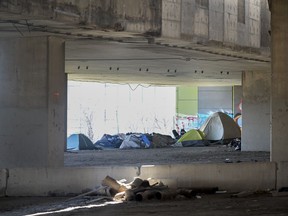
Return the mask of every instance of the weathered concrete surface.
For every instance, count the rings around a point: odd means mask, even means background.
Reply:
[[[162,34],[164,37],[179,38],[180,38],[181,30],[181,0],[163,0],[162,7]]]
[[[49,37],[48,40],[48,80],[48,87],[47,91],[48,95],[48,105],[47,109],[48,115],[48,141],[47,158],[48,166],[51,167],[62,165],[64,164],[64,158],[63,153],[66,148],[67,134],[67,75],[65,72],[65,46],[64,41],[58,38],[53,37]]]
[[[223,31],[224,33],[224,21],[223,23],[224,17],[224,0],[210,0],[209,3],[209,40],[216,41],[222,41],[224,40],[224,36]]]
[[[96,25],[99,27],[115,28],[117,30],[124,30],[136,32],[149,32],[153,34],[161,34],[161,18],[162,0],[113,0],[109,1],[99,0],[83,0],[79,1],[75,0],[65,0],[39,1],[35,0],[27,1],[14,0],[12,1],[4,0],[0,2],[0,8],[3,10],[10,11],[14,13],[20,13],[24,15],[45,17],[51,20],[65,21],[83,25]]]
[[[275,163],[266,162],[268,163],[215,164],[166,165],[144,166],[139,168],[131,166],[125,167],[114,167],[64,168],[33,168],[9,169],[9,174],[7,193],[8,196],[44,196],[77,194],[94,188],[101,185],[102,180],[108,175],[119,180],[125,178],[128,182],[138,176],[145,179],[150,178],[162,179],[168,186],[181,187],[219,187],[219,189],[232,191],[255,190],[274,189],[276,180],[276,167]]]
[[[66,130],[64,126],[66,119],[66,105],[60,101],[65,101],[66,95],[66,76],[64,72],[64,48],[62,39],[53,39],[46,37],[33,37],[29,38],[23,37],[21,38],[11,38],[1,39],[0,44],[0,62],[1,66],[0,73],[0,135],[1,139],[0,152],[0,168],[23,167],[34,167],[57,166],[63,165],[63,155]],[[53,49],[53,45],[60,48]],[[47,138],[53,134],[53,138]],[[52,92],[57,95],[51,95]],[[58,98],[56,101],[55,96]]]
[[[2,197],[6,195],[6,191],[7,181],[9,174],[7,169],[0,169],[0,197]]]
[[[242,140],[241,147],[242,151],[270,151],[270,90],[271,86],[270,81],[271,74],[268,72],[244,72],[242,80],[243,86],[243,98],[242,125],[243,123],[242,132]]]
[[[169,0],[163,0],[162,11],[162,36],[180,39],[188,40],[199,43],[206,43],[211,41],[228,46],[237,47],[237,48],[241,47],[260,48],[260,43],[263,33],[263,40],[267,40],[267,33],[260,30],[260,25],[269,25],[269,13],[260,3],[265,0],[243,1],[243,4],[239,5],[237,0],[228,0],[230,1],[218,0],[203,1],[193,0],[179,0],[175,1]],[[262,43],[262,45],[268,47],[269,43]],[[261,20],[260,14],[264,15]]]
[[[288,136],[287,130],[288,124],[288,78],[287,74],[288,62],[288,49],[287,51],[288,43],[287,37],[288,33],[288,12],[288,1],[282,0],[277,1],[271,1],[272,5],[271,9],[272,17],[272,78],[271,103],[272,139],[271,160],[279,162],[284,161],[288,161],[288,142],[287,144]]]
[[[260,46],[263,47],[269,47],[270,49],[271,40],[271,36],[269,32],[270,30],[271,32],[271,14],[269,8],[268,1],[263,1],[263,0],[259,3],[261,3],[260,15],[261,21],[261,37]]]
[[[277,165],[277,179],[276,186],[277,184],[277,189],[279,189],[283,187],[288,187],[288,162],[278,162]]]
[[[54,196],[52,195],[62,196],[82,193],[88,190],[92,190],[101,185],[102,180],[108,175],[118,180],[125,178],[127,181],[131,181],[137,175],[138,171],[138,167],[121,167],[112,167],[66,168],[32,168],[10,169],[9,172],[10,174],[8,183],[7,194],[9,196]]]
[[[247,190],[253,190],[274,189],[276,178],[275,173],[276,167],[275,163],[241,163],[237,164],[206,164],[184,165],[159,165],[148,167],[142,167],[140,177],[145,178],[153,177],[154,178],[175,180],[178,187],[219,187],[220,190],[238,191]]]

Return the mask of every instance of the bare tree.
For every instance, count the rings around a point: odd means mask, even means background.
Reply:
[[[85,120],[87,127],[87,135],[89,138],[89,139],[93,141],[94,137],[93,126],[93,114],[91,111],[89,114],[86,112],[84,112]]]

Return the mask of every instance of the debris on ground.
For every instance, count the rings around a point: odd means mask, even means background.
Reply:
[[[113,178],[107,175],[102,181],[102,185],[90,191],[69,199],[67,200],[69,201],[90,196],[97,196],[94,198],[90,198],[86,203],[90,203],[102,200],[127,201],[133,201],[158,200],[179,200],[197,198],[197,199],[201,198],[200,194],[214,194],[218,191],[218,187],[204,188],[170,188],[166,185],[164,185],[162,181],[157,179],[152,179],[152,178],[145,180],[137,177],[131,182],[126,184],[122,181],[118,181]]]
[[[232,194],[231,197],[240,198],[244,198],[254,196],[266,194],[271,194],[271,191],[267,189],[268,190],[253,191],[249,190],[245,191],[243,191],[236,193]]]

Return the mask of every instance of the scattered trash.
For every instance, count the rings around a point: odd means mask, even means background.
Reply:
[[[237,151],[241,151],[241,139],[240,138],[236,138],[232,140],[231,143],[231,147],[234,147],[234,150]]]
[[[225,161],[225,163],[233,163],[233,161],[232,161],[228,158],[226,158]]]
[[[194,199],[200,199],[203,197],[199,194],[214,194],[218,191],[218,187],[204,188],[170,188],[166,185],[164,185],[162,181],[157,179],[150,179],[144,180],[140,178],[136,178],[131,182],[126,184],[122,181],[115,180],[115,179],[107,175],[103,180],[101,185],[92,190],[69,199],[67,201],[84,198],[88,196],[95,196],[86,201],[86,204],[103,200],[126,201],[134,201],[157,200],[173,200]]]
[[[170,135],[165,135],[157,133],[153,133],[152,136],[152,145],[150,145],[154,148],[160,148],[167,147],[171,147],[171,145],[175,144],[176,140],[171,137]]]
[[[241,198],[253,196],[257,196],[265,194],[270,194],[271,192],[268,188],[267,190],[251,191],[244,191],[234,194],[231,195],[231,197]]]
[[[250,191],[243,191],[241,192],[240,192],[236,194],[231,195],[231,197],[234,197],[241,198],[250,196],[254,194],[254,192]]]

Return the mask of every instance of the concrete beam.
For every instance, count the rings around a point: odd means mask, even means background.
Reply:
[[[96,188],[96,187],[101,185],[102,180],[108,175],[116,179],[121,179],[125,178],[129,181],[133,181],[133,177],[137,176],[138,171],[138,167],[87,167],[83,168],[33,168],[13,169],[9,170],[10,175],[7,190],[7,196],[63,196],[83,193]]]
[[[251,190],[255,190],[274,189],[275,187],[276,175],[275,177],[276,169],[276,163],[239,163],[237,164],[210,164],[176,165],[167,165],[146,167],[142,167],[140,177],[145,179],[150,177],[162,179],[175,179],[177,187],[219,187],[220,190],[236,191]]]
[[[169,186],[184,187],[218,187],[222,190],[234,191],[275,189],[276,175],[276,164],[268,162],[266,163],[250,163],[228,164],[200,164],[178,165],[156,165],[137,167],[96,167],[74,168],[36,168],[10,169],[9,172],[8,186],[6,192],[7,196],[50,196],[54,195],[59,196],[78,194],[101,185],[102,180],[108,175],[116,179],[121,179],[125,178],[129,183],[133,178],[138,176],[143,179],[152,178],[160,179]]]

